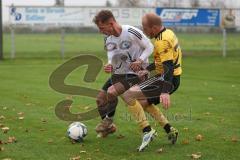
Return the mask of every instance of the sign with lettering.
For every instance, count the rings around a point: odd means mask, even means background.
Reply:
[[[155,8],[107,8],[91,7],[85,8],[87,7],[10,7],[10,24],[25,24],[29,25],[36,24],[45,24],[62,25],[66,26],[73,25],[86,27],[90,27],[95,26],[92,20],[97,13],[98,12],[103,9],[107,9],[111,10],[116,18],[120,24],[126,24],[136,26],[141,26],[141,17],[146,13],[155,12]]]
[[[171,27],[180,26],[211,26],[216,27],[220,26],[220,10],[218,9],[189,9],[165,8],[156,8],[156,13],[161,17],[163,22],[165,26],[173,26]]]

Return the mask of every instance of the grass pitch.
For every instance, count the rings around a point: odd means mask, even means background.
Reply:
[[[240,147],[239,143],[240,133],[239,125],[240,121],[240,80],[240,56],[239,35],[231,35],[228,40],[228,57],[221,58],[221,35],[192,35],[180,34],[179,39],[185,53],[190,55],[183,58],[183,73],[179,90],[171,96],[173,106],[167,111],[163,111],[180,133],[179,139],[176,145],[170,145],[162,128],[151,119],[152,126],[157,129],[159,135],[143,153],[136,152],[136,148],[141,142],[141,133],[136,124],[129,116],[126,106],[120,100],[115,118],[118,129],[116,133],[104,139],[97,139],[94,129],[100,118],[96,118],[85,122],[89,132],[83,144],[72,144],[65,135],[69,122],[62,121],[57,118],[54,111],[56,103],[64,99],[71,97],[74,101],[72,112],[86,111],[95,107],[95,100],[90,98],[60,94],[49,88],[48,79],[53,70],[73,56],[86,53],[95,55],[105,62],[106,56],[103,50],[102,36],[94,34],[66,35],[66,59],[60,59],[60,44],[58,35],[44,35],[16,35],[16,59],[10,59],[10,42],[9,35],[5,35],[4,42],[5,60],[0,62],[0,125],[11,128],[6,134],[0,131],[0,159],[9,158],[13,160],[22,160],[26,159],[37,160],[64,160],[80,156],[80,159],[133,160],[139,159],[143,160],[156,159],[171,159],[183,160],[190,159],[193,153],[201,155],[201,159],[208,160],[240,160]],[[100,88],[109,75],[101,72],[94,83],[83,82],[84,68],[80,68],[71,73],[65,83],[76,85],[84,84],[96,89]],[[200,133],[203,137],[202,141],[196,141],[195,137]],[[18,141],[11,143],[9,136],[14,136]],[[160,153],[155,152],[160,148],[164,150]]]

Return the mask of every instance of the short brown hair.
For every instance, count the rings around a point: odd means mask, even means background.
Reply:
[[[93,20],[93,21],[95,24],[99,24],[99,22],[104,23],[108,21],[108,20],[112,18],[115,22],[116,21],[114,16],[112,12],[109,10],[101,10],[101,11],[97,13],[97,16],[96,14]]]

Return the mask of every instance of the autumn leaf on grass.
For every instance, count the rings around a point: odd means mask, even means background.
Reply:
[[[50,139],[48,141],[49,144],[53,143],[53,141],[54,140]]]
[[[182,142],[182,144],[189,144],[191,142],[187,139],[184,139]]]
[[[3,133],[7,133],[10,129],[9,127],[3,127],[2,129]]]
[[[8,137],[8,141],[6,142],[11,143],[16,143],[17,141],[17,140],[13,135],[12,137]]]
[[[47,120],[45,118],[41,118],[41,122],[43,123],[47,123]]]
[[[220,121],[220,123],[224,122],[225,120],[226,119],[222,118],[218,121]]]
[[[3,128],[4,126],[4,124],[0,123],[0,128]]]
[[[4,147],[0,147],[0,151],[4,151]]]
[[[238,138],[234,136],[231,138],[232,143],[233,142],[238,142]]]
[[[193,153],[190,155],[186,155],[192,158],[193,159],[200,159],[202,157],[201,152],[196,152],[198,153]]]
[[[88,153],[84,150],[82,150],[81,149],[80,154],[84,153]]]
[[[42,128],[38,130],[42,132],[45,131],[47,130],[43,128]]]
[[[20,116],[23,116],[24,114],[24,112],[23,112],[16,113]]]
[[[199,134],[195,137],[196,141],[202,141],[203,140],[203,136],[200,134]]]
[[[195,153],[191,154],[191,158],[194,159],[200,159],[201,157],[201,152],[197,152],[199,153]]]
[[[125,138],[125,136],[121,134],[120,133],[117,137],[117,139],[121,139]]]
[[[186,127],[183,128],[184,131],[188,131],[189,129]]]
[[[80,160],[80,156],[78,156],[70,158],[70,160]]]
[[[5,116],[1,115],[0,118],[0,120],[2,120],[6,119]]]
[[[211,101],[214,99],[212,97],[208,97],[208,100]]]
[[[27,103],[26,106],[31,106],[33,104],[31,103]]]
[[[23,120],[25,118],[23,117],[18,117],[19,120]]]
[[[156,150],[156,154],[157,153],[159,154],[163,152],[163,148],[160,148]]]
[[[203,114],[209,116],[211,113],[210,112],[206,112]]]

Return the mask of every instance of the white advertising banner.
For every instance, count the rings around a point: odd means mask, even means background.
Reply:
[[[89,27],[94,26],[92,20],[95,15],[99,11],[103,9],[107,9],[111,10],[116,18],[120,24],[127,24],[135,26],[141,26],[141,17],[146,13],[151,12],[155,12],[155,8],[107,8],[85,7],[10,7],[10,24],[22,24],[26,25],[41,24],[46,24],[65,26],[69,26],[73,25],[76,26]]]

